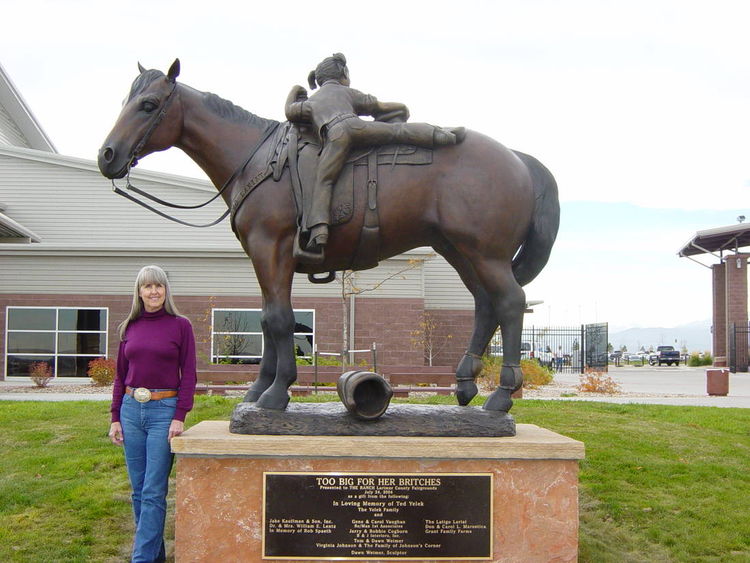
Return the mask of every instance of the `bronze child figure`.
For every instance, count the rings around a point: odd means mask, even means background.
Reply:
[[[423,123],[385,122],[389,120],[407,121],[409,113],[405,104],[394,102],[380,102],[374,96],[363,93],[350,87],[349,71],[343,54],[337,53],[323,60],[308,76],[308,82],[313,91],[319,85],[319,90],[308,99],[305,87],[295,85],[289,94],[285,108],[286,117],[290,122],[312,124],[321,146],[310,214],[304,220],[304,229],[310,232],[306,250],[321,254],[328,239],[332,191],[351,149],[374,145],[397,144],[409,144],[430,148],[442,145],[453,145],[462,141],[465,135],[464,128],[446,129]],[[374,122],[360,119],[361,114],[375,117]]]

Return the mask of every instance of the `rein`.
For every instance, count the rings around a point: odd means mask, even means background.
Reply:
[[[215,195],[203,203],[195,205],[183,205],[170,203],[132,185],[130,181],[130,172],[132,167],[137,164],[137,155],[143,148],[150,137],[164,118],[171,102],[177,85],[175,81],[160,111],[155,116],[141,139],[131,153],[128,164],[125,189],[136,193],[160,205],[178,209],[199,209],[211,203],[219,197],[244,170],[260,148],[274,132],[278,126],[278,121],[266,127],[260,140],[255,146],[244,163],[236,169]],[[112,178],[113,191],[117,194],[126,198],[154,213],[171,221],[187,226],[198,228],[204,228],[213,226],[224,220],[231,213],[231,208],[227,209],[219,218],[210,223],[201,225],[187,222],[177,218],[157,209],[118,187]]]

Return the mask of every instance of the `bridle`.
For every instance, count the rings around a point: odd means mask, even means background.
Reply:
[[[132,185],[130,181],[130,172],[132,167],[136,165],[138,161],[137,156],[142,150],[156,129],[163,120],[174,98],[174,95],[178,81],[174,80],[170,91],[158,112],[154,114],[149,125],[140,140],[134,147],[129,156],[128,160],[125,191],[118,187],[112,178],[113,191],[117,194],[124,197],[162,217],[174,222],[190,227],[203,228],[214,226],[224,220],[231,213],[231,207],[218,218],[210,223],[201,225],[187,222],[172,216],[131,195],[128,191],[134,192],[158,204],[175,209],[198,209],[206,206],[221,196],[226,189],[244,170],[247,165],[262,145],[268,139],[278,126],[278,122],[266,128],[260,140],[254,148],[245,162],[238,168],[234,172],[213,197],[203,203],[195,205],[183,205],[171,203],[152,195],[147,192]]]
[[[177,84],[176,80],[173,80],[171,89],[164,101],[159,111],[153,115],[151,122],[138,143],[134,147],[129,155],[128,164],[128,170],[137,164],[137,159],[136,155],[141,151],[159,125],[163,120],[173,100],[173,96],[175,92]]]

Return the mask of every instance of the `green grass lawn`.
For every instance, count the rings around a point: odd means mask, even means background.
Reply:
[[[586,459],[580,463],[580,562],[664,561],[750,561],[750,409],[731,409],[527,400],[519,400],[512,411],[519,423],[534,423],[586,443]],[[101,402],[0,402],[0,561],[36,562],[81,561],[122,561],[128,556],[132,532],[129,492],[121,450],[108,442],[108,404]],[[195,410],[188,416],[188,426],[207,419],[227,419],[236,400],[217,397],[197,397]],[[425,402],[454,402],[449,398],[435,398]],[[173,533],[170,511],[167,536]]]

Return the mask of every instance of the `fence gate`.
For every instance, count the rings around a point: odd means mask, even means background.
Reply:
[[[596,323],[594,324],[585,325],[585,366],[606,371],[608,364],[608,323]]]
[[[729,365],[730,371],[734,373],[741,372],[748,372],[748,352],[750,336],[750,325],[737,325],[733,323],[729,328]]]
[[[533,326],[524,328],[522,334],[522,358],[535,358],[544,365],[550,367],[555,371],[571,373],[583,373],[585,367],[593,367],[599,369],[606,369],[608,361],[608,323],[603,323],[563,327],[537,327]],[[499,330],[491,342],[490,353],[494,355],[502,355],[502,342]]]

